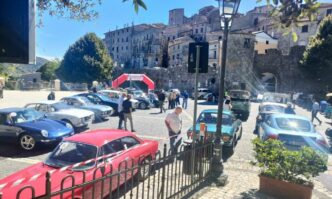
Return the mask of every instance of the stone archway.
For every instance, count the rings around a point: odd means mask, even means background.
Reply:
[[[271,92],[277,92],[278,90],[279,85],[280,87],[278,79],[276,75],[270,72],[264,72],[266,73],[261,73],[261,83],[264,88],[264,90]]]

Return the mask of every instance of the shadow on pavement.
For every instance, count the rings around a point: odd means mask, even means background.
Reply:
[[[45,146],[41,145],[42,146],[36,146],[36,149],[32,151],[24,151],[24,150],[20,148],[18,144],[6,143],[2,143],[1,141],[0,146],[0,157],[11,158],[24,158],[37,156],[45,154],[51,152],[57,145],[58,144],[54,144]]]
[[[205,101],[203,101],[201,102],[196,103],[199,105],[217,105],[218,103],[211,102]]]
[[[240,198],[249,199],[272,199],[275,197],[268,196],[260,192],[259,190],[255,189],[251,189],[246,192],[243,192],[239,195],[243,196]]]
[[[228,151],[230,150],[225,150],[223,149],[222,153],[223,161],[226,162],[227,162],[228,159],[231,158],[234,153],[235,152]]]
[[[152,115],[158,115],[163,114],[159,112],[155,112],[153,113],[149,113]]]

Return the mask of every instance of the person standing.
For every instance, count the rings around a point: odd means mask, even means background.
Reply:
[[[180,105],[180,93],[176,93],[178,92],[174,93],[176,94],[176,106]]]
[[[165,123],[168,130],[170,143],[170,147],[172,154],[176,154],[179,146],[181,143],[181,141],[182,137],[176,144],[176,141],[181,133],[182,125],[182,119],[180,115],[182,112],[182,108],[180,107],[176,107],[174,111],[174,112],[168,114],[165,119]]]
[[[293,108],[292,109],[292,105],[289,101],[287,104],[287,108],[285,110],[285,114],[291,114],[295,115],[296,114]]]
[[[132,104],[130,100],[131,100],[131,95],[127,95],[127,97],[125,101],[124,99],[123,106],[124,120],[125,130],[127,130],[127,120],[129,119],[130,122],[131,132],[135,132],[135,131],[133,127],[132,109]]]
[[[3,99],[3,93],[4,87],[3,82],[0,82],[0,98]]]
[[[162,89],[158,94],[158,98],[160,110],[160,113],[165,112],[166,112],[166,111],[164,107],[164,103],[166,98],[165,94]]]
[[[54,91],[50,91],[52,92],[48,95],[47,99],[50,100],[55,100],[55,95]]]
[[[313,123],[314,119],[318,120],[318,121],[321,126],[322,121],[317,117],[317,114],[320,109],[319,103],[314,99],[313,98],[312,112],[311,110],[312,117],[312,121]]]
[[[182,108],[187,109],[187,107],[189,95],[187,91],[184,91],[183,96]]]
[[[122,129],[122,127],[124,120],[123,105],[124,99],[126,98],[126,94],[124,92],[120,97],[118,101],[118,114],[119,116],[118,129]]]
[[[173,91],[171,94],[172,101],[171,106],[172,109],[174,109],[176,105],[176,93]]]
[[[225,102],[224,100],[223,110],[229,110],[230,111],[232,109],[231,100],[229,96],[227,96]]]

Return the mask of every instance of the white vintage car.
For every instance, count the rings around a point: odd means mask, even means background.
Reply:
[[[45,114],[46,118],[57,120],[64,121],[70,124],[75,128],[81,128],[86,127],[90,125],[94,119],[95,116],[93,112],[91,111],[81,109],[73,108],[69,106],[62,102],[49,100],[51,101],[45,101],[37,103],[31,103],[26,105],[25,108],[32,108],[36,110]]]

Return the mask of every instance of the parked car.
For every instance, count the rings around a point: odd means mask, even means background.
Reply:
[[[285,113],[285,109],[287,108],[287,105],[279,103],[268,102],[264,102],[260,104],[259,109],[259,113],[257,117],[256,118],[256,123],[255,127],[254,134],[258,135],[259,133],[259,129],[262,122],[264,122],[268,115],[269,116],[270,114],[279,113]]]
[[[150,103],[152,106],[152,107],[157,108],[159,107],[159,103],[158,96],[157,95],[153,93],[149,93],[148,96]]]
[[[111,107],[114,110],[113,115],[117,115],[118,113],[118,102],[116,102],[107,96],[103,94],[97,93],[82,93],[75,96],[81,96],[85,97],[91,102],[95,104],[104,105]]]
[[[240,140],[242,136],[242,124],[241,120],[237,119],[234,114],[230,111],[224,110],[223,113],[222,118],[223,116],[222,123],[222,139],[224,143],[223,145],[223,149],[229,153],[233,153],[238,140]],[[197,120],[197,123],[195,129],[196,134],[200,134],[200,123],[204,123],[206,124],[207,132],[207,136],[210,137],[214,138],[217,128],[217,120],[218,110],[216,109],[211,109],[209,110],[205,110],[201,112]],[[192,126],[187,132],[188,138],[192,138],[193,130]]]
[[[128,160],[126,165],[129,169],[130,167],[145,164],[144,169],[134,169],[130,172],[123,173],[120,175],[115,175],[112,179],[112,183],[110,183],[110,178],[105,179],[102,183],[97,183],[92,186],[78,187],[72,192],[70,191],[64,192],[61,198],[84,198],[88,199],[101,198],[106,198],[110,192],[115,190],[120,186],[129,181],[136,176],[142,180],[146,179],[150,172],[148,163],[154,160],[158,149],[158,141],[143,140],[130,132],[119,130],[96,130],[75,135],[62,141],[53,151],[44,162],[38,163],[0,180],[0,184],[16,182],[19,179],[33,179],[36,175],[40,174],[40,176],[31,181],[25,180],[15,186],[8,186],[2,189],[3,198],[17,198],[16,195],[21,188],[30,185],[35,191],[35,197],[38,198],[45,194],[46,172],[52,172],[51,178],[52,184],[51,189],[52,193],[56,192],[61,190],[61,181],[69,175],[73,176],[73,181],[67,179],[64,184],[65,187],[71,187],[73,182],[75,186],[81,185],[94,179],[114,173],[118,172],[121,162]],[[20,199],[26,199],[31,198],[30,191],[24,191],[21,195]],[[99,172],[95,172],[97,169],[102,170],[104,175]],[[102,193],[101,189],[105,190]]]
[[[290,94],[280,93],[265,92],[263,95],[262,103],[263,102],[268,102],[281,103],[285,104],[290,103],[292,103],[291,96]]]
[[[203,99],[209,102],[217,102],[218,100],[218,96],[214,93],[207,93],[207,94],[203,96]]]
[[[128,89],[127,92],[133,96],[133,98],[137,100],[138,102],[138,108],[143,110],[148,109],[151,107],[150,101],[149,99],[144,92],[140,90],[136,90]]]
[[[286,147],[293,150],[297,150],[304,146],[308,146],[319,150],[326,151],[329,147],[328,141],[324,135],[316,131],[315,127],[309,119],[304,117],[295,115],[287,114],[270,114],[260,126],[259,134],[258,135],[262,140],[273,139],[277,139],[282,141]]]
[[[1,141],[12,143],[18,143],[20,147],[24,150],[29,151],[33,150],[37,145],[42,143],[46,144],[61,141],[65,137],[73,135],[74,131],[71,125],[68,123],[46,119],[43,114],[33,109],[19,108],[7,108],[5,109],[0,109],[0,137]]]
[[[124,92],[113,90],[102,90],[97,93],[99,93],[103,94],[110,98],[111,102],[112,100],[113,102],[118,104],[119,103],[119,99],[120,97],[123,93]],[[131,99],[130,101],[132,102],[133,109],[137,109],[139,104],[139,101],[135,99]]]
[[[112,108],[108,106],[102,105],[94,104],[85,97],[73,96],[71,97],[65,97],[60,100],[64,102],[68,105],[75,108],[87,110],[94,112],[95,116],[95,121],[104,121],[108,119],[113,113],[114,112]]]
[[[49,100],[50,101],[45,101],[37,103],[31,103],[26,105],[25,108],[32,108],[38,111],[43,113],[46,117],[50,119],[63,121],[71,125],[75,128],[83,128],[87,127],[93,122],[94,118],[95,117],[93,112],[91,111],[81,109],[73,108],[69,106],[62,102]]]
[[[248,117],[249,119],[250,109],[251,111],[250,93],[249,91],[241,90],[230,90],[229,93],[229,95],[231,99],[232,111],[243,121],[247,121]]]
[[[212,92],[208,89],[206,88],[198,88],[198,98],[199,100],[203,99],[203,97],[207,94]],[[195,93],[193,90],[192,97],[193,99],[195,97]]]

